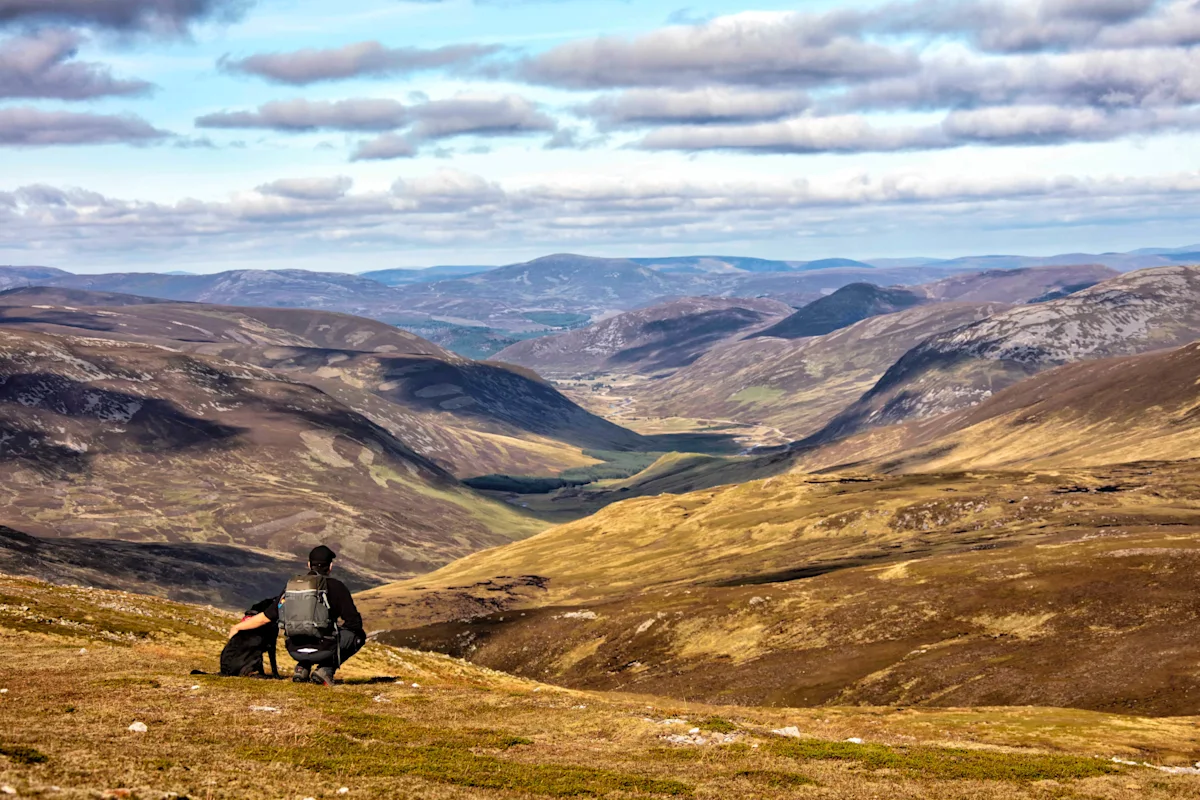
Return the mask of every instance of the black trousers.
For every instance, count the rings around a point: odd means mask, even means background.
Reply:
[[[300,638],[289,638],[286,643],[289,654],[299,663],[311,667],[326,667],[336,670],[343,663],[358,652],[364,645],[366,640],[365,635],[359,632],[342,629],[334,636],[320,639]]]

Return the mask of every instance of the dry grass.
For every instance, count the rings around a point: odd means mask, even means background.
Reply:
[[[433,655],[370,645],[344,670],[345,682],[332,690],[288,683],[188,675],[192,667],[212,667],[226,619],[209,609],[119,593],[52,587],[32,580],[0,578],[0,626],[11,647],[0,672],[5,725],[0,735],[0,781],[25,797],[84,798],[333,798],[345,786],[350,798],[486,798],[589,797],[632,798],[946,798],[1185,798],[1200,788],[1197,779],[1113,766],[1069,742],[1047,741],[1035,749],[946,747],[954,731],[992,715],[960,712],[962,719],[928,718],[934,729],[920,734],[921,715],[872,709],[827,711],[824,721],[794,711],[755,709],[724,710],[651,698],[576,692],[543,685]],[[695,725],[706,738],[716,733],[736,737],[731,744],[671,744],[664,739]],[[770,735],[771,728],[799,723],[811,738],[792,741]],[[836,742],[850,730],[872,739],[862,747]],[[126,730],[135,719],[149,726],[145,734]],[[1169,728],[1154,735],[1178,738]],[[663,725],[671,717],[692,721]]]

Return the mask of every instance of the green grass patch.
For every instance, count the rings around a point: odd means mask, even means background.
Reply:
[[[583,450],[584,455],[604,463],[564,470],[557,476],[523,476],[500,474],[492,474],[465,479],[462,483],[476,490],[508,492],[518,494],[543,494],[570,487],[580,486],[603,480],[621,480],[640,473],[655,463],[663,454],[657,453],[598,450]]]
[[[698,723],[698,727],[704,730],[727,734],[735,732],[739,729],[737,725],[731,721],[718,716],[710,716]]]
[[[784,396],[785,391],[765,386],[752,386],[745,388],[729,397],[729,401],[741,404],[767,404],[775,402]]]
[[[659,779],[609,770],[561,765],[521,763],[472,752],[452,735],[444,744],[398,745],[383,741],[358,742],[337,734],[314,735],[305,746],[283,748],[263,746],[244,748],[242,754],[254,760],[289,763],[302,769],[348,777],[415,777],[434,782],[474,788],[521,792],[559,797],[600,796],[613,792],[623,792],[685,797],[693,794],[692,786],[678,781]]]
[[[913,776],[950,780],[958,779],[1018,781],[1081,779],[1113,774],[1124,771],[1120,766],[1103,760],[1065,755],[1000,753],[991,751],[928,747],[894,748],[876,744],[860,744],[809,739],[805,740],[771,742],[770,750],[775,754],[799,760],[827,760],[851,762],[872,770],[893,770]]]
[[[27,765],[31,765],[45,763],[49,760],[47,756],[36,749],[28,746],[4,743],[0,743],[0,756],[4,756],[18,764]]]
[[[818,785],[817,781],[801,774],[771,770],[744,770],[735,773],[734,777],[745,779],[757,784],[771,788],[778,788],[783,789],[804,786],[814,786]]]
[[[589,483],[602,480],[624,479],[632,476],[646,469],[656,462],[664,453],[659,452],[631,452],[600,450],[584,450],[582,455],[599,460],[605,463],[568,469],[559,474],[559,479]]]
[[[487,729],[474,729],[433,728],[416,724],[397,716],[374,714],[353,714],[346,717],[336,725],[336,732],[358,739],[367,739],[394,744],[430,744],[441,747],[477,748],[505,750],[515,746],[532,744],[532,740],[506,732]]]

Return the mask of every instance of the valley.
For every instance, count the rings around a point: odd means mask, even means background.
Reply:
[[[50,665],[83,646],[107,681],[126,681],[143,648],[164,657],[154,693],[212,654],[212,609],[172,605],[168,627],[139,627],[149,596],[233,609],[274,588],[307,547],[329,542],[368,622],[372,641],[321,718],[328,759],[296,755],[280,737],[241,729],[235,762],[294,764],[304,775],[382,794],[410,787],[537,796],[844,796],[1039,797],[1043,782],[1117,796],[1136,783],[1142,796],[1188,797],[1200,751],[1190,722],[1200,716],[1200,652],[1194,643],[1200,530],[1199,324],[1193,319],[1200,267],[1170,266],[1120,274],[1100,265],[1067,265],[933,275],[924,267],[817,266],[810,270],[746,269],[746,280],[843,280],[810,299],[666,294],[647,304],[638,292],[674,292],[675,280],[729,276],[726,260],[578,263],[558,256],[541,265],[394,283],[427,298],[413,310],[435,319],[434,294],[446,289],[570,328],[514,343],[481,362],[388,323],[336,309],[227,304],[226,283],[197,282],[208,301],[124,294],[117,284],[18,286],[0,293],[0,578],[0,622]],[[31,788],[57,781],[86,793],[114,780],[95,760],[107,745],[88,727],[69,754],[30,726],[2,746],[34,748],[46,761],[0,761],[0,781]],[[623,291],[583,309],[570,270],[612,269]],[[200,723],[161,709],[155,725],[181,728],[164,742],[175,764],[209,757],[186,742]],[[195,788],[184,770],[154,771],[136,754],[128,762],[138,785]],[[65,680],[22,666],[7,684],[55,698]],[[198,678],[213,704],[262,702],[261,692]],[[299,712],[315,700],[289,684],[269,687],[271,714]],[[910,271],[911,284],[885,286],[848,279],[863,271]],[[447,728],[421,726],[404,708],[428,703],[450,716]],[[611,759],[603,770],[579,759],[582,743]],[[92,706],[94,724],[109,725],[116,707]],[[64,600],[121,612],[69,612]],[[86,780],[60,772],[85,763]],[[294,287],[322,278],[287,275]]]

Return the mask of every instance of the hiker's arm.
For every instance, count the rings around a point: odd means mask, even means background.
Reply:
[[[343,621],[342,627],[363,634],[363,620],[357,609],[352,596],[344,584],[332,589],[337,592],[336,605]]]
[[[229,637],[231,638],[239,632],[256,629],[267,624],[271,621],[265,613],[259,613],[232,626],[229,631]]]

